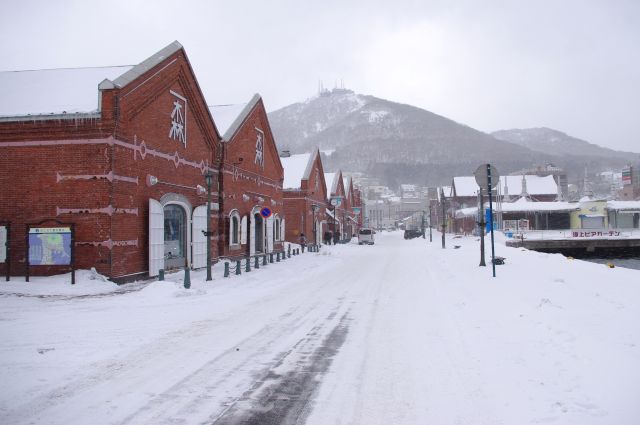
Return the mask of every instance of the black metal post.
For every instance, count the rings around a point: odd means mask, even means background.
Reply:
[[[207,261],[207,272],[206,281],[212,281],[211,258],[211,248],[210,243],[211,227],[210,223],[211,209],[211,191],[212,175],[208,170],[205,176],[207,187],[207,213],[206,222],[207,226],[206,235]]]
[[[429,228],[430,242],[432,242],[432,210],[431,201],[429,204]]]
[[[479,266],[486,266],[485,259],[485,246],[484,242],[485,232],[484,208],[483,188],[480,188],[479,199],[480,199],[479,212],[479,221],[478,226],[479,224],[480,240],[480,249],[481,255],[480,262]]]
[[[445,249],[446,245],[445,244],[445,237],[446,225],[445,218],[446,220],[445,201],[444,192],[442,188],[441,187],[441,192],[442,212],[442,249]]]
[[[495,259],[494,236],[494,224],[492,206],[492,191],[491,193],[492,183],[491,168],[490,164],[487,164],[488,190],[489,194],[490,212],[491,248],[492,253],[492,257],[491,261],[492,263],[493,277],[496,277],[495,266]]]
[[[71,228],[70,243],[70,260],[72,269],[71,274],[71,284],[74,285],[75,283],[75,228],[75,223],[72,223],[70,227]]]

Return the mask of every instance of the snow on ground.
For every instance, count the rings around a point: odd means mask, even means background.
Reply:
[[[87,271],[78,272],[78,284],[72,287],[67,276],[0,283],[0,423],[21,424],[305,423],[310,424],[636,424],[640,413],[637,401],[640,390],[640,271],[566,259],[562,256],[504,247],[499,239],[496,254],[506,257],[506,265],[497,266],[497,278],[491,277],[491,267],[479,268],[478,241],[474,238],[447,238],[447,250],[440,249],[440,238],[403,240],[400,232],[378,233],[375,246],[344,245],[323,247],[320,253],[308,253],[224,280],[221,265],[214,267],[214,282],[205,282],[205,271],[192,272],[192,289],[182,288],[182,273],[170,274],[167,281],[116,286]]]

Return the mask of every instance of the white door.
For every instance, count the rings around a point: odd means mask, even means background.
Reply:
[[[153,199],[149,199],[149,233],[148,246],[149,268],[149,276],[156,276],[159,274],[159,270],[164,268],[164,208],[159,202]]]
[[[274,220],[272,216],[271,216],[267,218],[266,223],[266,252],[269,253],[273,251],[273,243],[274,233],[273,229],[274,225]]]
[[[206,267],[207,263],[207,238],[203,233],[207,228],[207,210],[206,205],[196,207],[193,212],[192,223],[192,265],[194,269]]]
[[[285,220],[286,219],[282,218],[280,227],[281,235],[280,239],[281,241],[285,241],[285,235],[286,237],[285,228]]]
[[[250,257],[251,255],[252,257],[255,253],[255,219],[253,211],[250,216],[249,233]]]

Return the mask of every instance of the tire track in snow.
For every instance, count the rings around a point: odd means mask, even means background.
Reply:
[[[189,409],[206,410],[202,415],[206,418],[222,405],[235,399],[246,388],[246,384],[230,394],[220,396],[217,388],[237,379],[237,374],[248,374],[254,370],[260,370],[259,365],[273,363],[273,348],[277,346],[280,340],[290,338],[291,334],[303,332],[315,323],[324,321],[327,301],[321,294],[328,290],[323,286],[318,286],[307,293],[301,292],[302,302],[291,307],[248,336],[238,338],[235,344],[195,369],[178,376],[169,388],[159,393],[151,392],[147,394],[149,401],[132,409],[133,413],[114,423],[172,423],[174,415],[180,416],[187,411],[190,417],[195,413]],[[171,361],[173,356],[169,355],[169,363],[163,363],[161,357],[172,352],[173,347],[178,347],[194,339],[209,339],[211,327],[221,319],[186,323],[183,327],[139,348],[125,357],[117,356],[96,365],[97,370],[60,386],[3,415],[7,423],[66,423],[65,403],[84,403],[88,412],[93,408],[105,409],[101,404],[105,393],[117,391],[109,401],[114,415],[122,410],[118,406],[126,403],[127,394],[135,391],[139,384],[142,389],[149,380],[158,379],[171,382],[172,377],[162,376],[168,372],[164,368],[176,367]],[[236,351],[236,347],[261,347],[256,351],[246,350]],[[121,388],[119,382],[127,382],[126,388]],[[52,421],[47,418],[59,418],[59,422]],[[251,305],[243,306],[251,311]],[[227,324],[234,319],[226,318]],[[177,373],[174,369],[168,373]],[[257,304],[265,301],[260,299]]]

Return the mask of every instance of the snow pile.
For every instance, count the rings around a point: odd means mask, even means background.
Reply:
[[[607,266],[504,246],[504,238],[497,233],[496,253],[507,258],[493,279],[490,267],[478,267],[478,239],[446,236],[447,249],[440,249],[440,235],[434,231],[434,238],[403,240],[402,232],[376,233],[374,246],[351,244],[323,247],[319,253],[306,253],[224,280],[220,263],[214,269],[214,280],[206,283],[204,271],[191,272],[191,290],[183,287],[184,272],[168,274],[165,282],[140,283],[132,290],[118,292],[91,271],[78,273],[78,283],[72,288],[67,275],[26,283],[17,278],[0,286],[0,331],[3,341],[0,351],[0,410],[3,424],[211,423],[401,424],[635,424],[640,414],[637,399],[640,392],[640,271]],[[85,295],[87,285],[99,285],[96,295]],[[60,297],[36,297],[49,284],[49,293]]]

